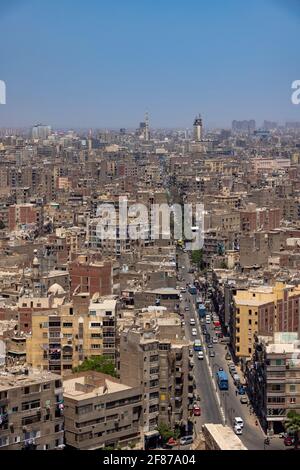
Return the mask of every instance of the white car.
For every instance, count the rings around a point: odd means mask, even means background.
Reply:
[[[235,417],[234,420],[234,426],[239,426],[237,427],[243,428],[244,426],[244,422],[242,418],[240,417]]]
[[[211,319],[210,318],[206,318],[206,324],[210,324],[211,323]]]
[[[237,425],[234,426],[234,431],[236,435],[242,435],[243,431],[242,427],[241,427]]]
[[[181,322],[182,327],[186,326],[185,325],[185,321],[183,319]]]
[[[191,326],[195,326],[195,321],[192,317],[190,320],[190,324]]]
[[[197,356],[199,360],[203,360],[204,359],[204,355],[203,351],[199,351]]]
[[[197,330],[198,329],[194,328],[192,330],[192,336],[197,336]]]
[[[214,344],[218,343],[218,338],[214,337],[213,337],[212,341]]]

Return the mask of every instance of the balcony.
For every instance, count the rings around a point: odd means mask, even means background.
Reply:
[[[273,366],[269,365],[266,367],[267,373],[278,372],[284,372],[289,368],[285,365],[281,365],[277,366],[275,365]]]

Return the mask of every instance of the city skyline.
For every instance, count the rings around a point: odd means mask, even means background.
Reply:
[[[125,5],[117,1],[114,7],[91,0],[83,6],[66,1],[39,4],[36,0],[3,3],[3,14],[0,20],[1,30],[0,52],[2,59],[0,78],[7,84],[7,104],[0,107],[0,127],[26,127],[38,122],[48,122],[55,128],[69,127],[78,128],[135,128],[146,110],[150,112],[152,128],[187,128],[197,112],[201,112],[208,128],[229,127],[234,119],[276,120],[280,122],[300,120],[300,107],[291,103],[291,85],[300,75],[299,66],[295,58],[295,48],[299,27],[299,8],[296,2],[283,2],[279,0],[253,1],[250,6],[234,0],[225,3],[217,0],[211,5],[193,0],[186,3],[166,1],[156,10],[148,0],[141,5],[132,0]]]

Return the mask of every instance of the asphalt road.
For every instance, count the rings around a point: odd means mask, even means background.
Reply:
[[[194,353],[194,372],[197,388],[196,392],[200,395],[201,399],[200,405],[201,409],[201,417],[195,418],[196,433],[201,430],[201,425],[205,423],[225,423],[233,428],[233,423],[234,417],[241,417],[244,421],[243,435],[239,436],[246,447],[250,450],[263,450],[265,435],[259,426],[255,425],[256,417],[250,414],[249,407],[240,403],[240,396],[236,394],[236,388],[229,373],[228,364],[225,358],[226,350],[224,344],[218,343],[214,344],[215,358],[210,358],[208,352],[208,348],[204,347],[204,352],[207,357],[203,360],[198,360],[197,353]],[[184,312],[185,318],[185,331],[186,337],[192,341],[196,338],[200,338],[203,345],[205,345],[195,304],[195,297],[187,292],[183,297],[181,304],[181,311],[187,306],[190,308],[190,312]],[[193,274],[189,274],[190,263],[188,253],[180,253],[179,258],[179,273],[184,280],[177,284],[185,287],[187,283],[193,283],[194,278]],[[220,392],[215,382],[215,374],[219,367],[223,368],[225,372],[228,372],[229,382],[229,390],[225,392]],[[285,447],[282,440],[278,438],[270,438],[270,446],[266,446],[266,450],[283,450]],[[189,323],[191,318],[195,319],[198,336],[194,338],[191,334],[192,328]],[[213,338],[214,335],[213,324],[212,323],[206,327]],[[217,392],[219,400],[216,395]]]

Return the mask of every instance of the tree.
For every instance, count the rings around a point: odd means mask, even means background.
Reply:
[[[299,444],[300,422],[300,416],[297,412],[290,410],[287,415],[287,419],[285,423],[286,430],[293,434],[295,438],[294,446],[296,450],[297,449]]]
[[[168,427],[165,423],[160,423],[158,430],[160,434],[162,439],[162,443],[166,443],[168,442],[170,438],[172,438],[176,440],[178,439],[180,435],[180,431],[177,429],[173,430]]]
[[[74,368],[73,371],[74,373],[78,372],[91,371],[95,371],[103,373],[109,375],[113,377],[116,377],[116,373],[115,366],[112,360],[109,359],[103,356],[95,356],[87,359],[80,365],[79,366]]]
[[[198,269],[201,270],[203,269],[203,250],[194,250],[196,251],[192,251],[191,257],[192,261],[193,264],[197,265]]]

